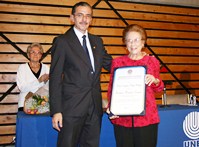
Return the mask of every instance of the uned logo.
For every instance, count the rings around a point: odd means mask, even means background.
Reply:
[[[187,137],[191,139],[195,139],[193,140],[199,139],[199,112],[192,112],[190,113],[186,116],[184,121],[183,122],[183,130]]]

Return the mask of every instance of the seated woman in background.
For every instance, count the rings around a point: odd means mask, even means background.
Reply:
[[[20,91],[19,98],[18,107],[18,111],[23,111],[24,103],[26,95],[30,92],[34,93],[40,88],[44,86],[47,90],[48,89],[49,71],[49,67],[46,65],[40,62],[43,53],[43,49],[42,46],[38,43],[34,43],[30,45],[29,45],[27,49],[27,53],[29,60],[29,62],[24,64],[21,64],[18,69],[17,71],[17,75],[16,79],[17,85]]]

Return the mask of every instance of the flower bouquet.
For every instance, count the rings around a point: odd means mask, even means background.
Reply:
[[[29,92],[26,96],[26,98],[24,104],[24,112],[28,114],[40,114],[49,113],[49,105],[48,92],[43,89],[39,89],[36,93]]]

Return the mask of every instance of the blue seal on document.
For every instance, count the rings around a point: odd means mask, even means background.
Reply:
[[[131,68],[129,71],[128,69],[128,74],[131,74],[133,72]]]

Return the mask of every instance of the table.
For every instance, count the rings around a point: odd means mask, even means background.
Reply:
[[[48,115],[26,115],[24,112],[20,111],[19,111],[17,115],[16,134],[16,142],[15,146],[18,147],[56,147],[57,133],[57,131],[52,128],[52,124],[51,117]]]
[[[27,115],[22,112],[18,112],[17,116],[16,135],[16,147],[56,147],[57,131],[52,128],[51,117],[46,115]],[[172,105],[169,107],[159,108],[160,120],[158,136],[158,142],[157,147],[188,147],[188,144],[192,143],[198,143],[199,145],[199,140],[195,139],[195,140],[191,139],[187,137],[183,130],[183,122],[188,114],[196,111],[199,117],[199,106],[186,106]],[[116,147],[114,136],[113,127],[109,120],[107,115],[104,113],[102,121],[102,126],[100,138],[100,147]],[[198,129],[199,128],[199,124],[197,124]],[[199,139],[199,133],[197,138]]]
[[[15,146],[18,147],[56,147],[57,135],[58,134],[56,130],[52,128],[52,124],[51,117],[48,115],[28,115],[23,112],[18,112],[17,116],[16,133],[16,142]],[[108,117],[105,113],[103,116],[101,136],[100,143],[100,147],[110,147],[113,145],[115,146],[114,136],[113,127],[109,120],[108,121]]]

